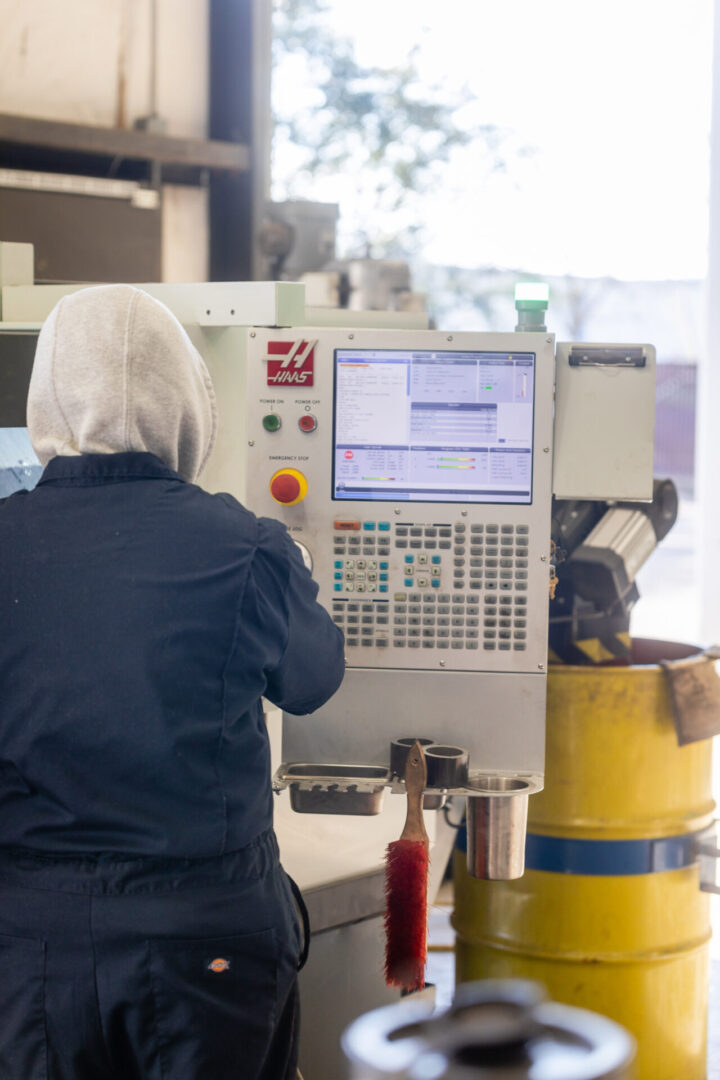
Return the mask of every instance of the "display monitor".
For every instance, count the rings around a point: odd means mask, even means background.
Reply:
[[[337,500],[390,500],[416,502],[532,503],[535,353],[523,352],[376,349],[343,349],[334,352],[334,440],[332,497]]]

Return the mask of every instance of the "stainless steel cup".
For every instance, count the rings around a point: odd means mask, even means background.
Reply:
[[[467,799],[467,866],[470,876],[490,880],[508,880],[522,877],[524,870],[529,785],[527,781],[517,778],[493,776],[474,776],[469,779],[467,789],[477,791],[477,795],[469,795]]]

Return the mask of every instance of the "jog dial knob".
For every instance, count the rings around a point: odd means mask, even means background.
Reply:
[[[300,471],[290,468],[284,468],[276,472],[271,478],[269,487],[272,497],[278,502],[287,506],[298,505],[305,497],[308,490],[308,483],[306,478]]]

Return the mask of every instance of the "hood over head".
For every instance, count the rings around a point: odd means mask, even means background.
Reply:
[[[151,452],[187,480],[194,481],[207,462],[215,440],[217,421],[215,397],[209,372],[181,324],[163,304],[136,287],[119,284],[87,288],[63,297],[47,318],[39,335],[28,395],[27,410],[29,437],[42,465],[57,455],[74,456],[89,453]]]

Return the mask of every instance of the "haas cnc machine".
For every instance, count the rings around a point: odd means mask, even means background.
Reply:
[[[547,298],[533,291],[518,299],[519,325],[508,333],[449,333],[421,328],[423,316],[305,309],[303,285],[289,283],[141,285],[177,315],[210,367],[221,415],[218,443],[201,482],[210,490],[228,490],[255,512],[283,520],[320,587],[319,598],[346,635],[347,674],[331,702],[309,717],[284,716],[275,790],[289,789],[292,809],[301,813],[371,816],[379,812],[386,789],[401,791],[404,755],[414,738],[423,740],[429,769],[425,806],[438,808],[450,795],[468,798],[469,872],[486,878],[522,875],[527,797],[543,785],[552,499],[653,500],[654,353],[650,345],[558,344],[543,325]],[[25,423],[21,411],[38,327],[61,295],[78,286],[38,286],[16,280],[3,284],[0,353],[5,405],[19,415],[0,417],[15,458]],[[25,245],[3,245],[6,268]],[[19,475],[34,463],[14,460],[8,464]],[[357,325],[334,325],[352,317]]]

